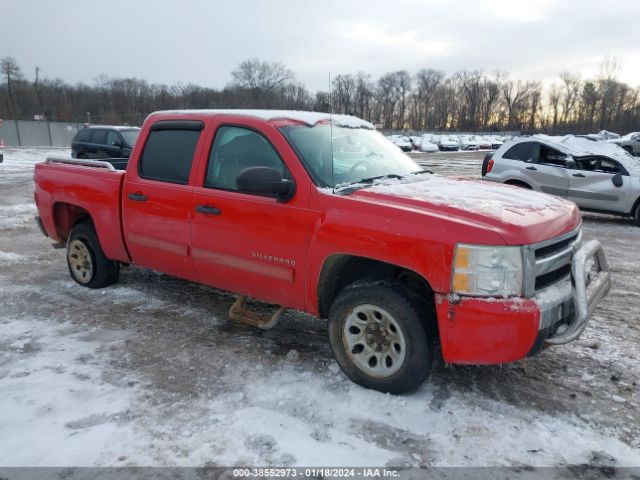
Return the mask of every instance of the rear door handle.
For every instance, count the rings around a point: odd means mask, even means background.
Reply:
[[[205,214],[210,215],[220,215],[222,211],[218,208],[210,205],[197,205],[196,208],[196,212]]]
[[[537,168],[533,166],[529,166],[527,167],[526,168],[526,169],[531,170],[537,170]]]
[[[571,174],[575,177],[584,178],[585,176],[584,174],[580,173],[573,173],[575,174]]]
[[[137,193],[132,193],[128,194],[128,198],[133,201],[135,201],[144,202],[148,200],[148,197],[143,194],[139,192],[135,192]]]

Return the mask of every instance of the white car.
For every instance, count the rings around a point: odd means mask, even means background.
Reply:
[[[495,152],[486,156],[482,168],[482,175],[486,180],[513,185],[559,196],[573,201],[584,210],[616,214],[631,217],[640,227],[640,160],[615,144],[582,136],[569,135],[561,137],[554,137],[543,135],[536,135],[531,137],[520,137],[516,140],[507,142]]]
[[[492,144],[492,149],[496,150],[497,149],[501,147],[504,143],[504,141],[501,137],[497,136],[491,136],[489,137],[488,137]]]
[[[460,146],[458,140],[454,137],[448,137],[442,136],[438,144],[440,150],[447,151],[457,151]]]
[[[609,142],[618,145],[633,155],[640,155],[640,132],[632,132],[618,139],[613,139],[607,141]]]
[[[430,137],[424,136],[417,142],[417,149],[422,152],[431,153],[439,151],[438,145],[434,143],[430,140]]]
[[[411,142],[408,137],[400,135],[392,135],[388,138],[403,151],[408,152],[412,151],[413,148]]]
[[[620,135],[616,133],[607,131],[608,130],[602,130],[596,134],[588,134],[587,137],[598,140],[605,140],[616,139],[620,138]]]
[[[472,137],[465,136],[461,138],[460,143],[460,149],[463,150],[479,150],[479,144],[477,140],[473,137]]]

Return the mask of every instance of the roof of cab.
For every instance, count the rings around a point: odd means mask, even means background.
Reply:
[[[167,110],[154,112],[153,115],[157,114],[164,115],[205,115],[209,116],[220,115],[235,115],[255,117],[266,121],[283,120],[289,120],[298,121],[311,126],[323,121],[332,121],[334,125],[352,128],[360,128],[373,129],[375,128],[371,123],[351,115],[333,114],[318,112],[287,110],[240,109],[207,109],[195,110]]]

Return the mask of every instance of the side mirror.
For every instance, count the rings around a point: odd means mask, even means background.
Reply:
[[[616,173],[612,178],[612,183],[617,187],[622,187],[623,185],[623,179],[621,173]]]
[[[121,148],[123,147],[123,145],[119,140],[118,142],[117,140],[112,142],[112,146],[113,146]]]
[[[276,197],[279,202],[285,202],[291,199],[295,193],[295,182],[290,180],[283,179],[281,173],[276,169],[269,167],[256,166],[243,169],[238,175],[236,179],[236,185],[238,190],[249,193],[272,196]]]
[[[577,167],[575,160],[571,159],[573,158],[569,158],[565,160],[565,167],[569,169],[576,169]]]

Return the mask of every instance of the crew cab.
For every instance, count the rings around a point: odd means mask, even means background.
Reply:
[[[328,320],[328,337],[337,361],[347,376],[362,386],[396,394],[414,390],[429,376],[436,352],[448,363],[485,364],[513,362],[538,353],[546,346],[567,343],[579,337],[598,302],[609,292],[610,279],[604,252],[596,240],[581,244],[581,215],[574,203],[548,195],[476,180],[441,177],[424,170],[365,121],[349,116],[307,112],[256,110],[189,110],[154,112],[145,121],[129,161],[119,162],[50,158],[34,167],[35,195],[41,229],[59,246],[66,246],[69,275],[81,286],[100,289],[117,282],[121,265],[137,265],[239,294],[229,317],[260,328],[273,328],[284,309],[297,309]],[[242,303],[247,296],[279,307],[273,315],[251,311]]]

